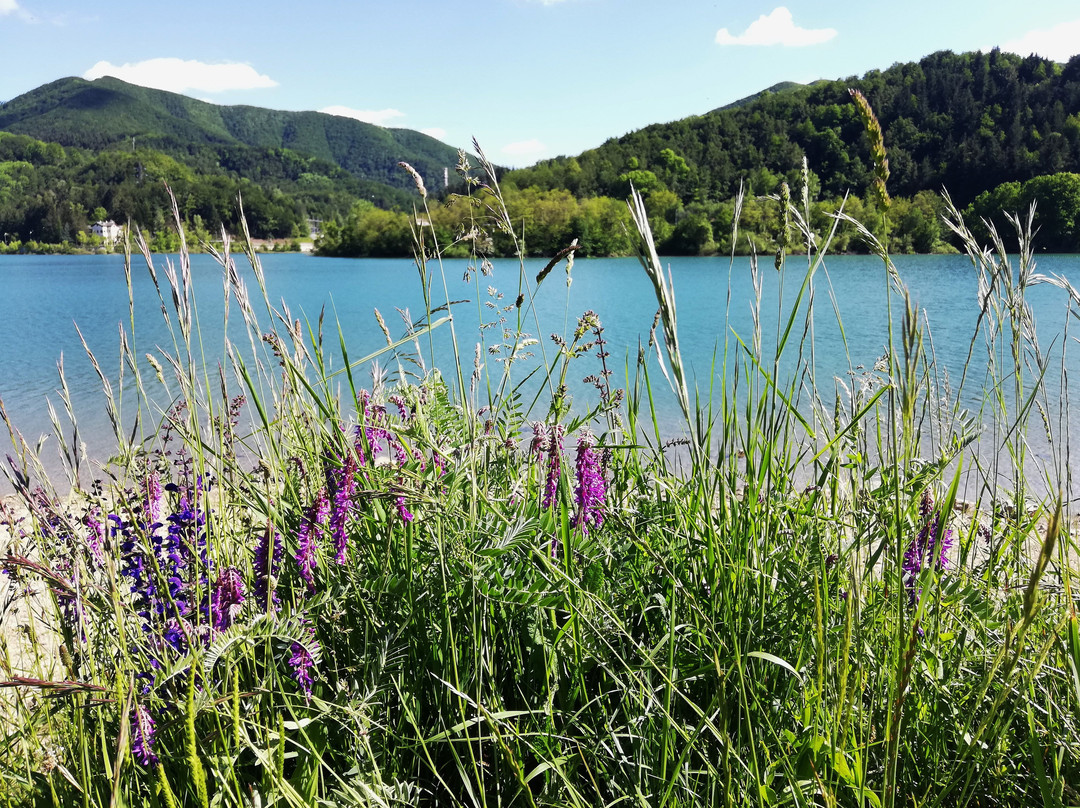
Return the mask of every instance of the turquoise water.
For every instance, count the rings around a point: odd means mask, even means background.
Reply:
[[[31,444],[52,431],[45,399],[52,400],[61,414],[57,363],[61,356],[88,456],[105,459],[112,449],[101,384],[80,342],[79,331],[113,382],[120,374],[119,328],[125,328],[139,357],[174,344],[161,315],[161,303],[143,261],[134,262],[132,277],[135,328],[133,339],[122,256],[0,256],[0,395],[11,419]],[[402,321],[394,308],[408,308],[415,320],[425,311],[418,273],[412,260],[326,259],[286,253],[262,257],[270,300],[276,304],[284,299],[293,314],[316,329],[322,311],[328,354],[337,355],[339,325],[353,360],[386,344],[373,313],[378,307],[395,337],[403,335]],[[569,288],[562,264],[554,269],[536,295],[537,327],[530,314],[522,327],[541,338],[549,360],[556,356],[550,333],[571,333],[579,313],[594,309],[605,326],[616,386],[621,386],[625,362],[633,363],[648,334],[657,306],[651,285],[636,259],[577,260]],[[887,345],[884,272],[879,260],[858,256],[831,257],[815,278],[814,356],[822,397],[832,400],[835,376],[847,380],[852,370],[872,367]],[[704,393],[725,352],[741,351],[736,335],[750,345],[754,326],[750,311],[754,293],[748,259],[681,258],[669,260],[677,298],[680,340],[699,387]],[[975,274],[963,256],[899,256],[896,265],[928,321],[939,366],[948,370],[955,387],[965,360],[978,315]],[[467,262],[458,260],[445,265],[451,299],[468,301],[453,307],[463,363],[471,372],[479,319],[493,320],[496,307],[512,303],[518,293],[517,261],[496,261],[494,275],[463,283]],[[221,353],[224,298],[221,268],[209,256],[195,255],[191,263],[200,328],[211,367]],[[1072,342],[1067,330],[1067,297],[1061,290],[1044,284],[1030,291],[1042,345],[1053,356],[1047,380],[1061,401],[1062,346]],[[781,279],[767,259],[761,263],[763,354],[770,357],[777,330],[777,311],[786,312],[802,281],[805,265],[793,260]],[[1080,288],[1080,257],[1048,255],[1038,259],[1040,273],[1064,275]],[[435,361],[443,370],[453,366],[447,327],[434,338]],[[575,381],[598,370],[595,360],[582,357],[568,374],[580,399],[589,393]],[[666,428],[678,432],[678,416],[671,395],[662,395],[660,417]],[[1075,345],[1065,351],[1071,397],[1080,375]],[[973,410],[979,407],[982,385],[968,383],[962,401]],[[237,262],[254,296],[258,296],[253,275],[242,258]],[[530,284],[545,262],[532,259],[525,264]],[[56,469],[55,441],[50,438],[42,455]],[[977,347],[975,367],[979,373],[986,367],[985,350]],[[437,305],[445,300],[438,277],[431,292]],[[498,342],[497,328],[485,330],[486,343]],[[497,375],[500,366],[484,351],[489,370]],[[488,294],[489,285],[504,294],[500,301]],[[1031,438],[1036,452],[1046,450],[1037,436]],[[381,364],[391,372],[397,365],[385,356]],[[230,316],[235,324],[240,318],[234,302]],[[427,338],[420,341],[429,364]],[[844,325],[838,328],[833,302]],[[657,373],[654,388],[665,386]]]

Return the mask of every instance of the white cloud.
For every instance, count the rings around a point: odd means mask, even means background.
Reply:
[[[501,153],[514,157],[535,157],[547,151],[546,145],[537,139],[530,139],[528,140],[515,142],[505,145],[501,149]]]
[[[19,6],[16,0],[0,0],[0,15],[4,15],[19,11]]]
[[[421,128],[420,132],[434,138],[441,140],[445,138],[447,134],[446,130],[440,127],[431,127],[422,129]]]
[[[378,110],[360,110],[338,105],[321,108],[320,112],[338,116],[351,118],[381,126],[386,126],[389,121],[406,116],[405,113],[393,108]]]
[[[829,41],[837,35],[837,31],[831,28],[817,29],[807,29],[798,27],[794,22],[791,12],[785,7],[778,7],[769,14],[761,16],[749,26],[743,34],[734,36],[725,28],[719,29],[714,40],[721,45],[755,45],[760,46],[779,45],[792,47],[814,45]]]
[[[156,58],[134,63],[127,63],[118,66],[101,60],[83,74],[83,78],[91,80],[105,76],[110,76],[139,85],[179,93],[194,91],[215,93],[231,90],[277,87],[277,82],[258,72],[248,64],[234,63],[209,64],[193,60],[184,60],[177,58]]]
[[[1080,19],[1058,24],[1051,28],[1030,31],[1018,38],[1000,45],[1002,50],[1025,56],[1034,53],[1057,62],[1066,62],[1074,55],[1080,52]]]

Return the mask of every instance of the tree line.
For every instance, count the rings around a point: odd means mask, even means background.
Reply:
[[[359,180],[337,168],[286,150],[265,150],[256,165],[243,166],[244,174],[221,165],[216,173],[203,173],[168,155],[149,149],[92,151],[43,142],[26,136],[0,132],[0,241],[6,249],[45,249],[45,245],[80,247],[87,243],[89,226],[102,217],[138,226],[161,249],[175,249],[169,188],[175,195],[183,222],[194,233],[219,238],[222,227],[234,234],[241,232],[241,208],[254,238],[293,238],[308,234],[308,219],[328,219],[345,216],[359,195],[386,206],[401,205],[408,195],[381,184]],[[251,161],[251,149],[237,151],[237,157]]]

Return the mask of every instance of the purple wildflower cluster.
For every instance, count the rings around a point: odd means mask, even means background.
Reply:
[[[544,422],[534,422],[533,427],[533,436],[530,446],[530,453],[534,455],[542,465],[545,476],[542,504],[543,509],[551,508],[556,500],[561,469],[564,429],[560,423],[549,427]]]
[[[104,553],[106,526],[101,514],[101,509],[95,506],[87,513],[87,527],[89,531],[87,538],[87,545],[95,562],[99,565],[104,564]]]
[[[357,429],[355,446],[360,465],[368,465],[376,456],[389,447],[399,459],[404,450],[390,428],[389,417],[385,407],[372,401],[372,394],[366,390],[361,390],[357,399],[360,418],[360,423]]]
[[[276,586],[279,575],[283,548],[281,536],[269,522],[255,548],[253,564],[254,579],[253,594],[259,608],[268,611],[277,611],[280,601]]]
[[[215,630],[224,630],[230,627],[237,619],[241,613],[245,599],[245,588],[243,579],[240,572],[234,567],[229,567],[222,570],[219,574],[213,591],[212,602],[212,622]]]
[[[298,535],[298,548],[295,558],[302,578],[307,585],[309,592],[314,591],[314,580],[313,575],[318,563],[317,559],[318,545],[318,533],[325,525],[330,512],[330,508],[325,489],[319,491],[314,503],[310,506],[301,523]]]
[[[927,491],[920,504],[920,516],[922,527],[905,552],[902,569],[904,585],[909,595],[909,602],[914,606],[921,593],[917,584],[920,575],[925,568],[932,565],[935,569],[943,570],[948,568],[948,553],[953,544],[953,529],[946,529],[943,536],[938,536],[940,517],[940,512],[935,506],[932,495]]]
[[[132,718],[132,752],[135,758],[144,766],[152,766],[158,764],[158,757],[153,750],[155,729],[155,722],[145,707],[137,704],[134,708]]]
[[[314,681],[313,672],[316,664],[313,653],[318,654],[319,646],[313,637],[314,631],[309,631],[309,638],[307,642],[303,643],[295,641],[291,644],[289,664],[292,669],[294,679],[304,694],[306,699],[310,697]]]
[[[210,582],[212,562],[208,554],[205,511],[198,505],[202,495],[200,480],[192,490],[181,493],[176,510],[162,520],[165,507],[164,492],[156,475],[149,475],[145,491],[146,497],[139,511],[127,519],[114,513],[108,516],[111,538],[120,549],[122,557],[121,573],[129,579],[135,607],[141,619],[145,634],[152,640],[159,656],[167,647],[180,654],[187,652],[193,638],[199,635],[208,640],[208,626],[215,623]],[[160,667],[160,658],[150,659],[153,667]],[[235,595],[222,594],[224,604]],[[179,492],[178,486],[170,485],[169,490]]]
[[[360,420],[356,433],[355,450],[361,466],[374,462],[374,457],[386,450],[391,456],[394,464],[400,468],[414,462],[421,471],[427,469],[427,462],[423,453],[418,449],[409,450],[400,439],[392,425],[386,407],[373,402],[371,392],[362,389],[357,398]],[[415,420],[416,412],[402,395],[394,394],[388,397],[398,410],[401,427],[407,427]],[[398,493],[395,503],[399,516],[404,524],[413,521],[415,516],[409,510],[403,493]],[[432,450],[432,462],[440,475],[445,474],[447,460],[436,450]],[[425,404],[424,389],[419,389],[419,405]]]
[[[415,517],[408,509],[403,495],[399,495],[396,499],[396,505],[399,516],[403,523],[412,522]]]
[[[575,477],[575,501],[577,509],[574,524],[587,533],[590,527],[600,528],[604,520],[604,501],[606,493],[606,485],[599,458],[595,450],[595,438],[584,428],[579,436],[577,447]]]
[[[329,532],[334,541],[335,551],[335,562],[341,566],[347,563],[348,536],[346,530],[346,522],[353,505],[353,499],[356,487],[356,474],[357,466],[353,455],[349,454],[340,468],[331,471],[330,476],[334,490],[332,507],[329,519]]]

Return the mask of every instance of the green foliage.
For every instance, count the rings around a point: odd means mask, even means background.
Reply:
[[[991,236],[983,221],[991,224],[1001,232],[1008,232],[1006,216],[1010,214],[1024,214],[1031,206],[1035,205],[1035,223],[1039,230],[1040,242],[1047,250],[1063,252],[1080,252],[1080,174],[1066,172],[1035,177],[1023,183],[1009,182],[979,195],[966,211],[967,218],[978,223],[972,227],[981,238],[987,239]]]
[[[579,195],[622,195],[631,159],[634,170],[649,171],[679,193],[684,202],[733,198],[741,181],[763,170],[792,181],[805,156],[825,180],[821,189],[825,196],[835,199],[850,191],[861,196],[870,188],[872,168],[858,117],[848,95],[848,88],[859,89],[869,101],[882,125],[891,170],[889,193],[912,198],[920,191],[937,192],[945,186],[962,205],[1003,182],[1028,180],[1038,175],[1080,170],[1080,56],[1062,66],[1036,56],[1021,57],[997,51],[957,54],[945,51],[857,78],[778,87],[702,116],[651,126],[607,142],[574,158],[573,187],[569,179],[569,158],[559,158],[510,173],[509,178],[522,186],[534,184],[544,188],[572,188]],[[753,182],[753,194],[775,193],[776,186],[766,182]]]
[[[239,235],[237,199],[242,196],[247,221],[255,238],[286,238],[307,232],[306,220],[344,218],[358,198],[388,209],[409,207],[408,180],[396,166],[402,158],[411,161],[433,186],[441,185],[443,168],[455,162],[456,151],[426,136],[404,130],[388,130],[349,119],[316,113],[277,112],[250,107],[223,107],[106,78],[93,82],[65,78],[2,105],[0,114],[0,156],[0,232],[24,242],[79,243],[79,234],[95,221],[109,218],[154,232],[156,246],[170,241],[154,224],[170,217],[165,182],[171,187],[189,225],[197,215],[204,222],[200,230],[220,239],[221,227]]]
[[[108,76],[91,82],[77,78],[60,79],[9,101],[0,108],[0,130],[28,135],[54,144],[47,149],[63,151],[57,144],[95,150],[124,149],[147,147],[176,157],[205,173],[220,164],[248,179],[260,180],[247,166],[276,157],[283,163],[279,169],[287,173],[299,170],[309,161],[333,167],[359,179],[403,190],[411,185],[396,167],[404,159],[416,168],[432,188],[441,184],[443,169],[456,164],[456,150],[421,133],[380,127],[349,118],[314,112],[286,112],[247,106],[220,106],[173,93],[132,85]]]
[[[406,214],[378,209],[371,202],[361,201],[355,204],[342,224],[334,222],[327,223],[316,243],[319,254],[330,256],[371,257],[400,256],[411,252],[413,242],[410,218]]]

